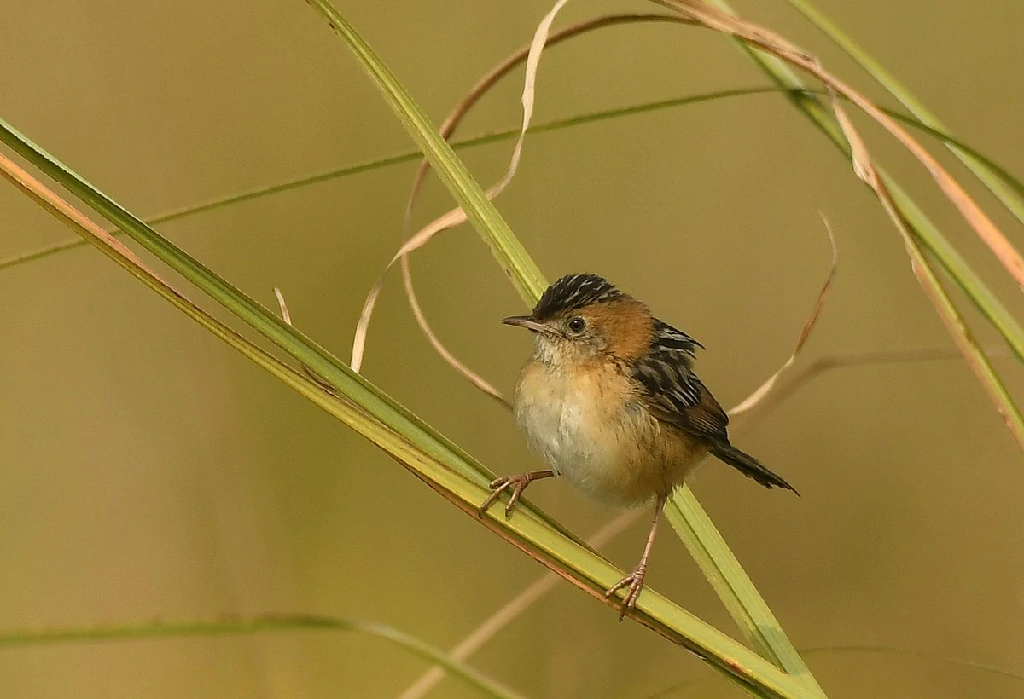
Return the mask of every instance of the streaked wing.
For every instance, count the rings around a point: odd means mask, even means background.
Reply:
[[[704,349],[703,345],[687,334],[656,318],[654,318],[654,338],[652,342],[652,349],[658,349],[670,351],[675,350],[684,352],[690,360],[694,359],[696,348]]]
[[[633,378],[637,381],[649,408],[658,419],[694,435],[716,441],[728,439],[726,428],[730,419],[710,392],[693,372],[691,366],[698,343],[683,332],[657,320],[655,330],[655,336],[648,354],[637,362],[633,370]]]

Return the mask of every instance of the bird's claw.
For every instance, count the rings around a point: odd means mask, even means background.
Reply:
[[[631,573],[623,578],[605,592],[605,598],[610,598],[621,589],[628,588],[622,602],[618,621],[622,621],[628,611],[635,608],[637,600],[644,586],[644,581],[646,570],[646,566],[642,564],[636,567]]]
[[[511,496],[503,511],[507,519],[511,514],[522,493],[534,478],[533,474],[527,473],[500,477],[493,480],[489,485],[492,492],[479,509],[482,516],[489,508],[503,493],[511,488]]]

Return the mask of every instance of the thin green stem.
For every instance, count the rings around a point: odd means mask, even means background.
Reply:
[[[0,631],[0,649],[10,649],[30,646],[96,642],[129,641],[233,635],[245,635],[270,632],[323,631],[357,632],[380,638],[427,661],[440,665],[470,686],[479,690],[485,695],[499,699],[523,699],[520,695],[478,672],[468,665],[452,658],[446,652],[410,635],[388,626],[376,623],[319,615],[288,614],[212,620],[193,620],[78,628]]]
[[[390,70],[346,19],[327,0],[305,0],[326,19],[329,27],[342,38],[384,96],[396,115],[430,161],[438,175],[461,206],[477,230],[490,232],[482,236],[501,266],[509,275],[521,297],[526,301],[539,297],[547,285],[539,268],[509,228],[507,224],[445,140],[439,137],[437,129]]]
[[[261,188],[251,190],[180,209],[144,220],[150,226],[184,219],[204,213],[325,182],[419,160],[423,154],[416,150],[346,166]],[[799,92],[792,97],[824,94],[813,90],[791,90],[780,87],[759,87],[724,90],[641,103],[618,108],[595,111],[571,117],[538,123],[531,126],[529,134],[552,132],[589,124],[694,104],[738,97]],[[1005,168],[964,142],[939,129],[928,126],[917,119],[894,110],[882,109],[890,116],[970,155],[973,160],[988,172],[990,178],[996,178],[1012,191],[1024,196],[1024,184]],[[85,247],[88,243],[79,238],[0,261],[0,271],[54,255],[67,250]],[[519,134],[519,129],[508,129],[454,141],[450,144],[455,151],[469,149],[513,139]],[[122,231],[113,231],[113,235],[121,235]]]
[[[912,92],[808,0],[786,0],[845,52],[909,110],[925,126],[936,131],[945,132],[950,131]],[[947,147],[994,195],[1020,222],[1024,224],[1024,202],[1021,198],[1022,190],[992,171],[992,163],[979,157],[977,153],[952,140],[944,140]]]
[[[300,335],[277,334],[259,309],[234,296],[229,284],[205,269],[191,269],[197,263],[182,259],[183,253],[151,231],[64,166],[1,122],[0,138],[8,138],[25,155],[93,205],[100,207],[182,270],[184,274],[215,299],[229,298],[232,314],[256,328],[268,328],[266,334],[312,371],[316,379],[286,365],[189,301],[142,264],[133,253],[1,155],[4,175],[50,212],[89,240],[130,274],[230,346],[373,443],[467,515],[566,580],[607,605],[616,604],[604,597],[604,590],[621,577],[621,571],[532,508],[520,506],[515,517],[507,518],[495,512],[480,514],[479,507],[489,490],[479,479],[486,470],[439,435],[429,434],[421,422],[367,381],[337,369],[322,357],[318,348]],[[729,679],[761,697],[798,697],[803,686],[752,652],[652,590],[646,590],[631,617],[706,661]],[[326,389],[321,378],[331,385]]]
[[[494,476],[486,468],[451,441],[324,349],[157,232],[0,118],[0,140],[21,156],[58,182],[176,272],[203,291],[229,311],[315,373],[367,413],[382,416],[383,421],[397,432],[409,435],[419,448],[449,464],[464,476],[485,487]],[[522,505],[533,516],[541,518],[568,538],[580,542],[573,534],[528,502]]]
[[[762,596],[690,489],[686,486],[675,490],[665,510],[671,525],[743,633],[759,653],[805,685],[807,692],[801,696],[825,698],[825,694]]]
[[[1024,360],[1024,329],[951,244],[938,228],[909,195],[882,168],[877,167],[880,176],[912,232],[935,257],[947,273],[963,291],[982,314],[996,328],[1019,359]],[[850,158],[849,147],[830,110],[812,92],[808,91],[802,81],[788,65],[774,56],[736,41],[737,47],[754,61],[772,81],[784,89],[788,100],[830,139],[845,157]],[[707,4],[734,15],[726,0],[707,0]]]

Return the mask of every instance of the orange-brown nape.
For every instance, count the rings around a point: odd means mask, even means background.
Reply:
[[[636,359],[648,352],[653,338],[654,328],[653,318],[645,305],[637,300],[628,297],[623,299],[591,305],[577,311],[600,338],[605,352],[616,359],[628,362]]]

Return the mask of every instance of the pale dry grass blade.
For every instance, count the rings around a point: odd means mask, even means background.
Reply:
[[[1020,448],[1024,451],[1024,418],[938,280],[875,167],[865,142],[853,125],[836,94],[841,94],[871,117],[906,147],[923,165],[957,209],[1020,285],[1024,286],[1024,262],[989,219],[951,176],[904,130],[865,97],[822,68],[817,60],[770,31],[705,5],[697,0],[653,0],[659,4],[671,8],[711,29],[739,38],[809,73],[825,84],[829,91],[831,110],[851,149],[852,164],[855,174],[872,189],[901,236],[916,277],[1000,415]]]
[[[909,230],[887,188],[878,173],[862,138],[854,127],[834,92],[831,98],[834,113],[850,145],[854,169],[860,179],[875,191],[880,202],[900,233],[911,262],[911,268],[969,366],[981,383],[1020,449],[1024,452],[1024,419],[989,361],[928,263],[918,242]]]
[[[558,13],[569,0],[557,0],[554,6],[541,21],[531,42],[526,61],[526,73],[521,100],[523,111],[523,117],[519,135],[515,142],[508,167],[503,177],[485,192],[487,199],[492,200],[505,190],[514,177],[521,161],[525,137],[533,116],[535,97],[536,80],[541,54],[547,41],[551,25]],[[426,244],[437,233],[467,221],[468,217],[461,207],[457,207],[437,218],[405,241],[389,262],[369,293],[360,316],[353,341],[351,367],[359,373],[365,351],[365,345],[369,322],[386,274],[398,259],[405,256]],[[475,383],[491,395],[504,401],[503,397],[485,381],[474,374]]]
[[[288,325],[293,325],[291,320],[290,313],[282,292],[278,287],[274,287],[273,290],[276,298],[278,302],[282,318]]]
[[[948,132],[948,128],[899,80],[827,17],[809,0],[786,0],[792,6],[849,56],[894,97],[900,101],[922,124],[933,131]],[[993,194],[1020,222],[1024,223],[1024,192],[983,158],[979,158],[976,152],[948,139],[944,144]]]
[[[904,350],[864,351],[822,356],[811,361],[807,364],[789,374],[787,379],[783,382],[760,403],[755,414],[760,418],[782,404],[812,380],[835,369],[863,367],[897,363],[917,363],[937,361],[963,360],[963,355],[959,348],[954,346]],[[983,348],[989,357],[1012,357],[1011,351],[1003,345],[994,345]]]
[[[300,364],[302,370],[306,376],[315,382],[325,391],[336,397],[338,393],[328,381],[314,371],[307,364]],[[281,316],[283,321],[290,326],[294,327],[291,319],[290,312],[282,292],[278,287],[274,287],[273,290],[280,309]]]
[[[728,411],[729,415],[734,417],[744,413],[757,406],[771,391],[780,377],[792,367],[814,328],[822,311],[837,270],[838,260],[838,249],[835,237],[827,218],[821,215],[829,238],[832,254],[830,267],[825,281],[815,301],[811,314],[802,329],[793,352],[783,365],[749,396]]]
[[[360,372],[365,350],[366,339],[371,318],[388,272],[399,259],[427,243],[436,233],[466,221],[467,217],[460,207],[443,214],[404,242],[398,252],[391,258],[367,295],[357,323],[354,335],[351,357],[351,366],[354,372]],[[484,192],[489,199],[493,198],[493,188]]]
[[[429,324],[412,285],[412,279],[408,264],[408,256],[401,256],[403,283],[411,310],[418,325],[431,344],[445,362],[485,394],[490,396],[507,409],[511,409],[511,404],[505,396],[495,387],[485,379],[462,362],[441,342]]]
[[[769,30],[710,7],[699,0],[653,0],[659,4],[679,12],[685,17],[696,21],[708,28],[731,35],[768,52],[815,77],[831,89],[847,98],[901,143],[923,166],[943,192],[1022,289],[1024,289],[1024,260],[991,220],[957,182],[910,134],[866,97],[823,68],[818,60]]]
[[[400,261],[403,283],[407,298],[417,323],[428,340],[441,357],[460,374],[487,394],[493,397],[506,407],[510,407],[508,400],[489,383],[455,357],[434,332],[421,307],[413,283],[409,255],[402,255]],[[481,78],[442,123],[439,133],[447,140],[453,136],[461,122],[477,102],[499,81],[527,59],[535,43],[531,42],[514,52]],[[549,35],[544,48],[549,48],[569,39],[604,27],[642,22],[665,22],[693,24],[678,16],[655,14],[631,14],[604,15],[582,22]],[[405,239],[409,227],[415,202],[430,167],[429,161],[423,160],[417,171],[404,215],[402,231]]]

